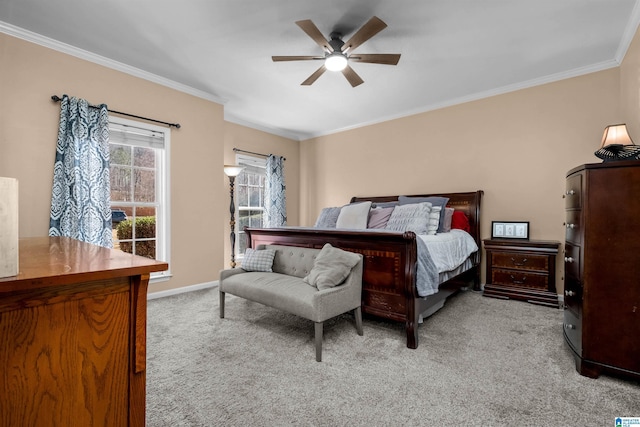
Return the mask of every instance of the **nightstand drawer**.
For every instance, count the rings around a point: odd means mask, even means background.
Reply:
[[[492,268],[506,268],[522,270],[528,270],[546,272],[549,270],[549,257],[545,255],[539,255],[523,253],[509,252],[492,252]]]
[[[491,276],[491,284],[501,284],[518,287],[539,289],[546,290],[548,287],[549,278],[547,274],[540,274],[519,270],[507,270],[497,269],[493,268]]]

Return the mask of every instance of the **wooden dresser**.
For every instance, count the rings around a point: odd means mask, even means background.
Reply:
[[[0,399],[0,426],[145,426],[146,339],[146,307],[147,289],[150,273],[168,269],[166,263],[148,259],[62,237],[25,238],[19,241],[19,272],[17,276],[0,279]]]
[[[596,378],[604,371],[640,378],[640,161],[620,161],[604,163],[583,165],[568,171],[565,191],[566,222],[564,311],[564,338],[575,355],[576,368],[581,375]]]
[[[558,308],[559,306],[556,290],[556,257],[558,253],[560,242],[552,241],[509,239],[484,239],[484,244],[486,255],[486,282],[483,295],[491,297],[522,300],[532,303]]]

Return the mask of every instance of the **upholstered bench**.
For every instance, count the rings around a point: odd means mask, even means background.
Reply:
[[[361,304],[362,276],[362,255],[341,250],[328,244],[321,249],[306,248],[275,245],[263,245],[255,250],[248,249],[242,264],[242,268],[229,269],[220,271],[219,291],[220,295],[220,319],[225,317],[225,294],[228,293],[281,310],[310,320],[315,322],[315,344],[317,361],[322,361],[323,322],[353,309],[358,334],[363,336]]]

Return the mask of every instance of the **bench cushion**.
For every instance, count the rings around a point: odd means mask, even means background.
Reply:
[[[313,319],[315,310],[313,296],[319,291],[303,282],[301,278],[278,273],[254,272],[249,272],[228,277],[224,281],[224,291],[243,298],[270,306],[309,319]]]

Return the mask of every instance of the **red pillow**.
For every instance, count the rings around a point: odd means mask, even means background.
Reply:
[[[453,213],[451,227],[453,229],[460,229],[470,233],[470,225],[469,220],[465,213],[456,209]]]

